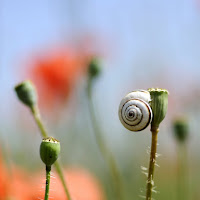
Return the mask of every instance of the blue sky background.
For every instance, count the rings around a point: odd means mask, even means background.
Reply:
[[[109,54],[102,62],[103,66],[103,73],[96,85],[96,92],[95,97],[100,109],[103,107],[110,111],[107,117],[115,120],[112,125],[117,128],[122,126],[118,123],[117,111],[119,102],[126,93],[132,90],[140,88],[161,87],[169,89],[171,101],[174,107],[170,106],[173,113],[184,109],[180,106],[176,106],[179,102],[183,103],[185,98],[193,94],[195,90],[199,91],[200,77],[200,7],[198,1],[192,0],[173,0],[163,1],[155,0],[151,1],[143,0],[136,1],[104,0],[87,0],[83,1],[71,0],[66,1],[62,0],[55,1],[51,0],[38,0],[30,1],[20,0],[16,1],[6,0],[0,0],[0,6],[0,79],[1,91],[0,96],[3,103],[0,106],[2,118],[7,119],[13,116],[12,110],[18,103],[12,88],[17,82],[21,81],[21,65],[24,60],[36,52],[47,49],[52,45],[65,41],[71,41],[86,33],[96,34],[107,41]],[[106,105],[102,101],[102,96],[106,96],[107,100]],[[194,86],[194,90],[189,90]]]

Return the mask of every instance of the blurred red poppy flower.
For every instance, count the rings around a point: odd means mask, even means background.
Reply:
[[[95,177],[91,175],[92,174],[87,171],[82,169],[74,168],[73,169],[69,169],[65,170],[64,174],[67,181],[68,188],[71,196],[73,200],[105,200],[101,186]],[[50,187],[50,196],[55,199],[58,200],[63,200],[65,196],[66,196],[62,185],[57,175],[55,173],[55,178],[51,178]],[[37,193],[37,198],[41,199],[44,197],[45,187],[45,176],[43,176],[43,180],[41,180],[41,174],[35,177],[38,184],[39,183],[43,182],[43,184],[41,187],[42,189],[38,192]]]
[[[10,174],[9,182],[9,186],[8,199],[12,199],[12,198],[16,200],[29,200],[32,198],[33,194],[32,185],[30,180],[30,174],[26,172],[25,171],[20,169],[15,166],[16,167],[12,167],[11,176]]]
[[[39,96],[39,100],[41,104],[44,108],[51,109],[57,108],[57,106],[62,105],[66,100],[78,81],[81,76],[85,72],[87,65],[89,57],[85,54],[83,54],[77,51],[62,49],[57,50],[49,51],[44,54],[37,57],[31,62],[31,67],[29,71],[29,75],[35,84],[38,90]]]
[[[8,183],[9,185],[8,179],[8,175],[2,159],[1,157],[1,153],[0,156],[0,199],[5,199],[6,195],[7,197],[8,191]]]
[[[13,166],[6,170],[6,169],[1,162],[0,167],[0,199],[4,200],[7,199],[24,200],[28,200],[32,199],[33,195],[32,185],[30,181],[30,174],[27,173],[23,171],[15,166]]]

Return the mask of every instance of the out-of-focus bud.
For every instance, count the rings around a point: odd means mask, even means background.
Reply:
[[[37,93],[35,87],[31,81],[27,80],[15,86],[15,90],[17,94],[17,95],[21,102],[23,102],[23,103],[31,108],[35,106],[37,103]]]
[[[94,57],[95,58],[92,58],[89,64],[88,72],[89,76],[91,79],[95,78],[99,75],[101,70],[100,67],[99,61],[98,58]]]
[[[52,137],[48,137],[43,139],[41,144],[40,147],[40,155],[41,159],[44,163],[47,166],[51,166],[57,159],[59,155],[60,151],[60,142],[54,138]]]
[[[178,141],[183,142],[185,141],[188,136],[189,129],[188,122],[187,118],[183,117],[180,117],[176,118],[173,122],[173,126],[174,134]]]
[[[153,114],[153,118],[151,124],[151,128],[156,129],[158,128],[160,124],[163,120],[165,118],[168,106],[168,91],[165,89],[151,88],[147,90],[150,92],[151,100],[150,105],[152,109]]]

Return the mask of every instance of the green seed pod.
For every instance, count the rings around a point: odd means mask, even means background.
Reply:
[[[90,78],[94,78],[98,76],[99,75],[101,70],[99,64],[99,60],[95,57],[93,58],[92,58],[89,64],[89,66],[88,73]]]
[[[32,107],[36,105],[37,103],[37,93],[35,88],[32,82],[28,80],[25,81],[15,86],[15,90],[19,99],[26,105],[30,107]]]
[[[157,127],[158,129],[159,125],[163,120],[165,118],[168,106],[168,91],[164,89],[152,88],[151,88],[147,90],[150,92],[151,100],[150,105],[152,109],[153,114],[153,118],[151,123],[151,127],[156,129]]]
[[[57,159],[59,155],[60,151],[60,142],[54,138],[52,137],[48,137],[43,139],[41,144],[40,147],[40,155],[41,159],[45,164],[47,166],[51,166]]]
[[[180,117],[176,118],[173,122],[173,126],[174,134],[178,141],[183,142],[185,141],[188,135],[189,130],[188,121],[185,117]]]

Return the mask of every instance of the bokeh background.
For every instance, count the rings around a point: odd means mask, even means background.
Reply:
[[[96,177],[102,184],[109,199],[113,200],[108,171],[95,142],[88,111],[86,92],[87,80],[87,70],[86,63],[91,55],[97,56],[101,62],[101,74],[95,81],[93,87],[94,91],[93,95],[98,122],[103,131],[103,136],[116,159],[123,178],[125,199],[140,199],[139,195],[145,195],[145,185],[146,177],[142,174],[141,166],[147,167],[149,159],[147,152],[150,145],[151,135],[148,129],[138,133],[132,133],[123,127],[118,118],[118,105],[124,95],[133,90],[154,87],[166,88],[170,91],[168,113],[160,128],[158,153],[162,155],[158,159],[159,168],[156,168],[155,177],[156,188],[159,192],[153,196],[157,199],[177,199],[177,143],[173,135],[172,122],[175,117],[180,115],[187,116],[189,125],[189,136],[187,142],[187,172],[188,178],[187,199],[200,199],[199,184],[200,177],[199,170],[200,165],[199,148],[200,134],[199,135],[200,108],[199,104],[200,92],[200,4],[198,0],[155,1],[135,0],[86,1],[69,0],[20,1],[0,0],[0,83],[1,87],[0,100],[0,149],[3,161],[6,166],[14,165],[28,172],[28,176],[32,176],[31,172],[43,169],[43,165],[39,158],[39,147],[41,140],[38,130],[28,109],[18,101],[13,89],[16,84],[25,79],[31,79],[37,86],[39,93],[39,100],[42,117],[50,134],[61,141],[62,149],[60,160],[66,168],[74,166],[86,169]],[[52,66],[53,70],[48,70],[48,65]]]

